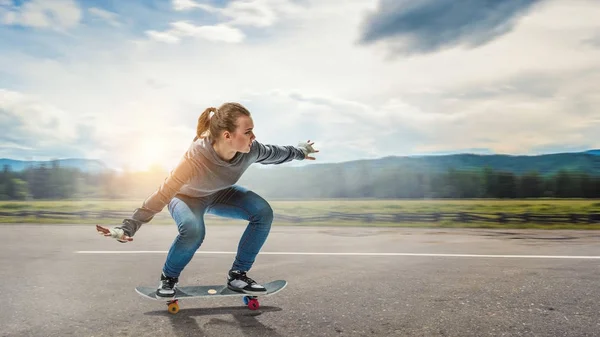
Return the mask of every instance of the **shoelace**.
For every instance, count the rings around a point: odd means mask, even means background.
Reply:
[[[239,273],[239,279],[240,279],[248,284],[252,284],[257,283],[254,280],[247,276],[245,272],[241,272],[243,273]]]
[[[176,280],[171,278],[167,278],[166,280],[163,280],[163,284],[165,284],[169,287],[167,288],[173,288],[175,285],[177,281]]]

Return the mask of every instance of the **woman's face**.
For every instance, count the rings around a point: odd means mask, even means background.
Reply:
[[[253,132],[254,125],[251,117],[243,115],[237,118],[237,128],[230,136],[229,142],[232,149],[243,153],[248,153],[250,150],[252,142],[256,138]]]

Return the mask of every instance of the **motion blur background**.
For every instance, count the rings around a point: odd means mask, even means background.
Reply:
[[[120,221],[160,185],[193,140],[198,116],[205,108],[229,101],[242,102],[253,114],[258,142],[290,146],[310,138],[319,150],[316,161],[298,161],[278,166],[252,166],[240,182],[272,201],[279,220],[300,223],[359,223],[450,225],[553,225],[593,227],[598,221],[600,189],[600,44],[600,4],[593,0],[450,1],[278,0],[223,1],[163,0],[142,1],[0,0],[0,168],[0,222]],[[366,217],[342,216],[361,213]]]

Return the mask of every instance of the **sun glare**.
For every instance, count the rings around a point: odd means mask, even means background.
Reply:
[[[130,156],[129,165],[130,168],[135,171],[147,171],[154,166],[163,166],[165,158],[164,158],[166,146],[164,139],[152,138],[146,138],[141,141]]]

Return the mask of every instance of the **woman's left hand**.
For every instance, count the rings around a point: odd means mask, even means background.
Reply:
[[[309,154],[314,153],[318,153],[319,151],[320,150],[315,150],[313,147],[314,142],[311,142],[309,139],[306,143],[302,142],[298,144],[298,147],[303,151],[305,155],[305,159],[311,160],[315,160],[317,158],[310,156],[309,155]]]

